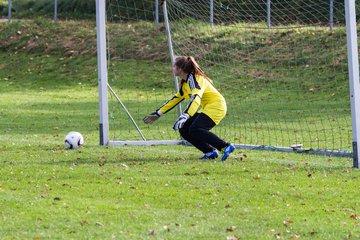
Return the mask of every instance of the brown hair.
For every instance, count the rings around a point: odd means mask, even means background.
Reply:
[[[174,65],[179,68],[183,70],[185,73],[189,74],[189,73],[201,75],[202,76],[212,83],[212,80],[206,76],[205,72],[200,68],[199,64],[195,61],[194,57],[190,56],[180,56],[175,58],[175,62]]]

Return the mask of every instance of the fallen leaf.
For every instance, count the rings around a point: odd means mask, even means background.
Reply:
[[[39,197],[40,198],[44,198],[48,196],[48,191],[46,191],[42,193]]]
[[[286,227],[287,226],[293,223],[293,221],[291,220],[284,220],[283,223]]]
[[[300,239],[300,235],[298,234],[294,234],[296,235],[292,235],[290,238],[290,240],[295,240]]]
[[[231,236],[227,237],[227,240],[240,240],[241,238],[235,235],[233,236]]]
[[[261,177],[260,175],[257,175],[253,177],[254,180],[258,180],[262,178]]]
[[[99,222],[95,222],[95,225],[103,227],[105,225],[103,223]]]
[[[228,232],[233,232],[236,228],[236,226],[229,226],[231,227],[227,227],[226,230]]]
[[[129,168],[127,165],[123,164],[120,165],[126,170],[130,169]]]

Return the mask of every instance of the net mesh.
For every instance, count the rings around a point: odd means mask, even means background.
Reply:
[[[134,1],[112,0],[107,2],[107,29],[108,63],[108,81],[129,112],[147,140],[172,140],[179,139],[178,134],[171,129],[172,124],[177,115],[175,111],[171,112],[165,117],[161,118],[156,124],[148,125],[143,123],[142,118],[146,115],[154,111],[166,101],[174,92],[174,84],[171,78],[171,68],[166,37],[163,31],[155,31],[154,18],[155,20],[155,1]],[[110,138],[113,140],[142,140],[141,136],[130,119],[113,94],[109,94],[109,108]]]
[[[238,144],[287,147],[301,143],[304,148],[347,151],[351,149],[352,135],[347,66],[345,16],[344,3],[336,0],[333,4],[332,19],[330,15],[330,1],[298,1],[272,0],[269,6],[267,0],[213,1],[213,14],[211,14],[210,0],[188,1],[168,0],[167,7],[173,45],[175,55],[195,56],[202,68],[213,81],[215,86],[226,98],[228,109],[227,116],[213,131],[227,141]],[[164,30],[154,32],[154,1],[135,1],[119,1],[111,1],[108,6],[109,72],[109,81],[117,90],[147,139],[179,139],[179,135],[170,128],[177,117],[177,111],[169,112],[156,123],[150,126],[143,124],[141,120],[144,115],[153,111],[170,97],[174,90],[171,70]],[[114,124],[112,130],[115,139],[139,139],[139,135],[115,101],[111,101],[114,105],[111,115]],[[122,41],[132,42],[133,48],[121,49]],[[155,52],[159,44],[164,51]],[[113,38],[120,35],[127,36],[122,38]],[[335,24],[330,29],[330,23]]]

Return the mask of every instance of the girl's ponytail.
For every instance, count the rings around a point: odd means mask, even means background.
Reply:
[[[194,58],[195,57],[190,56],[184,57],[186,56],[180,56],[175,59],[175,66],[179,67],[181,69],[186,73],[198,74],[202,76],[212,83],[213,81],[209,78],[206,76],[205,72],[201,69],[199,65]]]
[[[190,61],[193,66],[194,70],[194,74],[198,74],[202,76],[208,80],[209,82],[213,83],[213,81],[208,77],[207,76],[203,70],[201,69],[199,65],[194,58],[195,57],[189,56],[187,57],[188,61]]]

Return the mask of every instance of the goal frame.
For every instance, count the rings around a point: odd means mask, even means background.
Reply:
[[[183,140],[170,140],[150,141],[146,140],[136,141],[113,141],[109,139],[108,94],[108,80],[107,57],[106,28],[106,0],[96,0],[96,15],[97,37],[98,80],[99,96],[99,114],[100,118],[99,129],[99,145],[115,146],[136,145],[159,145],[178,144],[187,145],[187,142]],[[358,47],[355,4],[355,0],[345,0],[346,29],[347,41],[348,65],[350,92],[352,126],[353,140],[352,142],[353,152],[347,152],[343,153],[325,150],[313,153],[337,155],[353,158],[353,168],[359,168],[358,162],[360,155],[360,143],[359,139],[360,133],[360,95],[359,72]],[[167,13],[166,4],[166,0],[162,1],[164,17],[164,23],[168,40],[171,63],[175,60],[172,46],[171,35]],[[236,145],[237,148],[248,149],[252,149],[275,150],[271,147],[245,145]],[[276,150],[287,152],[313,152],[310,150],[303,150],[295,147],[293,148],[276,148]],[[178,90],[178,81],[174,75],[174,80],[175,90]],[[178,108],[178,114],[182,114],[180,105]]]

